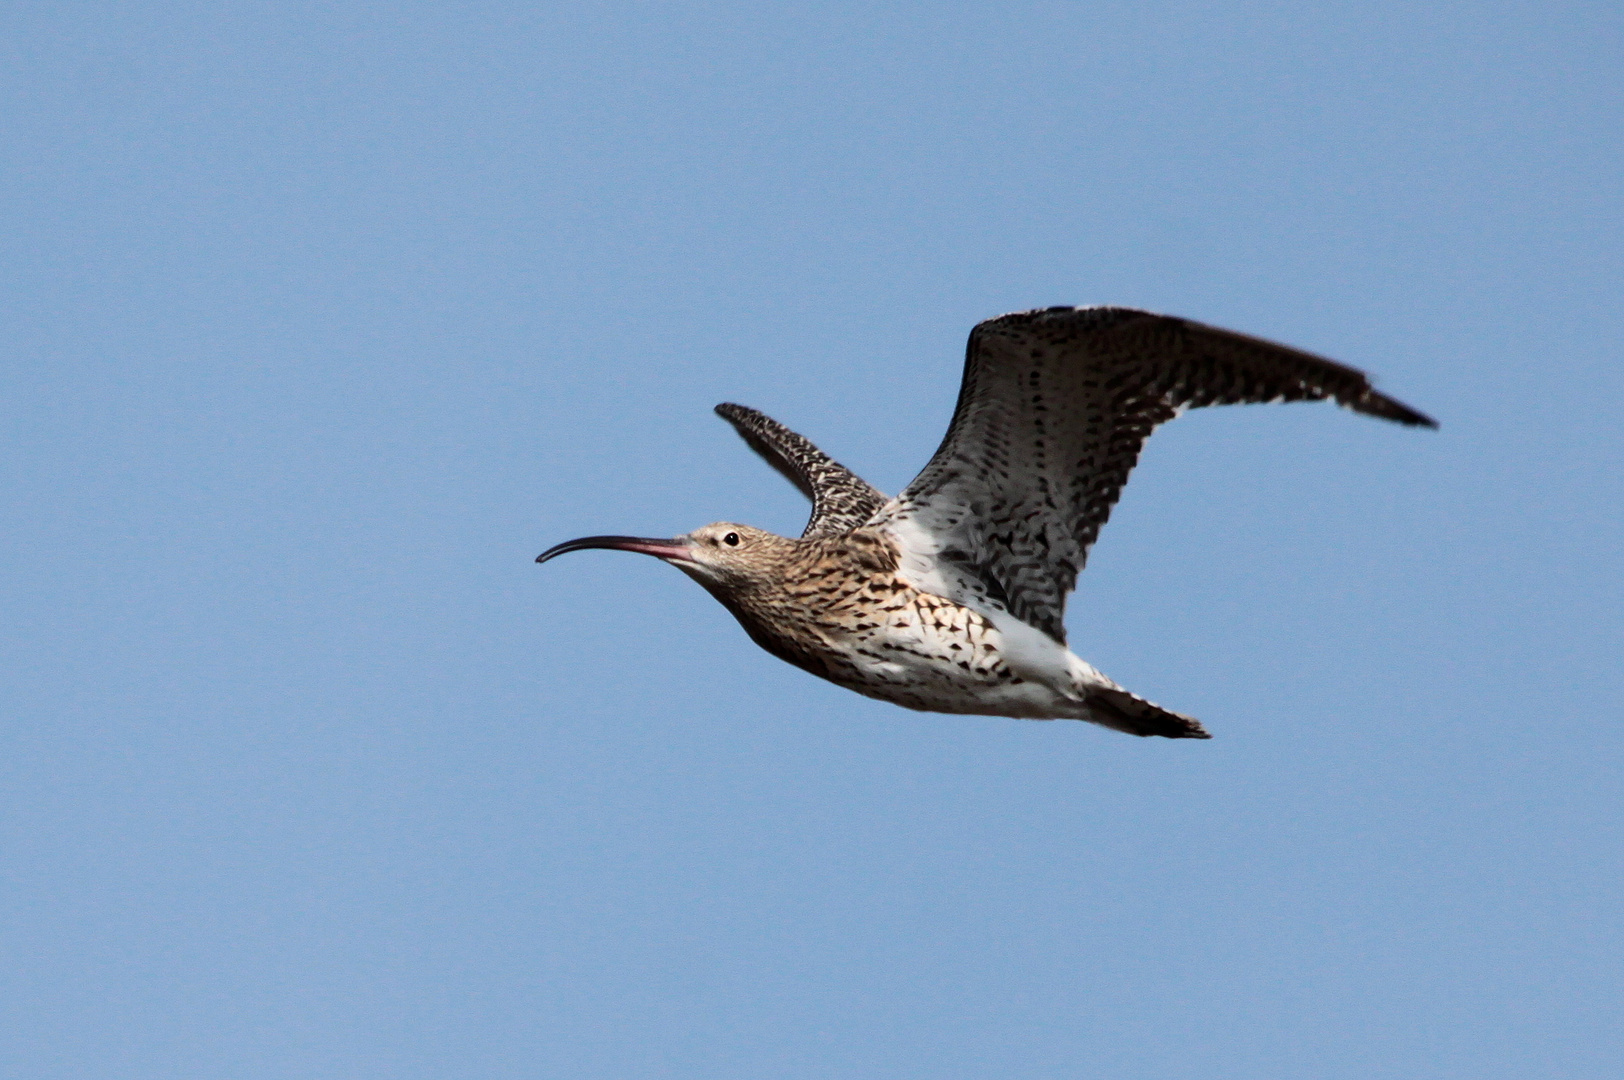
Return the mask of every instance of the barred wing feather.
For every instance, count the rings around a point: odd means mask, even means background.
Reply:
[[[848,532],[864,524],[886,503],[888,498],[824,453],[809,440],[762,413],[741,405],[726,403],[715,406],[716,413],[729,421],[749,446],[813,502],[813,509],[802,539],[829,537]]]
[[[1295,349],[1179,318],[1119,307],[1049,308],[1006,315],[977,324],[969,338],[961,390],[952,424],[935,456],[902,494],[878,511],[871,524],[890,528],[919,577],[958,602],[1000,608],[1065,644],[1064,604],[1152,429],[1187,408],[1226,404],[1331,399],[1352,410],[1406,425],[1436,427],[1434,420],[1375,390],[1362,372]]]

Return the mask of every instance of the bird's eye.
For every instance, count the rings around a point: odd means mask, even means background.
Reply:
[[[735,532],[728,532],[723,538],[723,542],[729,546],[737,546],[740,542],[740,536]]]

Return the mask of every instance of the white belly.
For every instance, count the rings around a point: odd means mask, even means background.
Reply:
[[[856,679],[836,679],[861,693],[920,710],[1036,719],[1090,719],[1084,700],[1084,687],[1093,681],[1108,682],[1079,658],[1041,632],[1006,614],[980,615],[953,603],[933,598],[938,604],[895,611],[884,625],[836,644],[839,651],[855,669]]]

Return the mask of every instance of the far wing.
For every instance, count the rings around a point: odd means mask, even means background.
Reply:
[[[895,532],[918,576],[936,575],[929,584],[956,599],[994,603],[1064,644],[1064,603],[1150,432],[1185,408],[1224,404],[1332,399],[1350,409],[1406,425],[1436,427],[1434,420],[1374,390],[1364,373],[1305,352],[1183,319],[1123,307],[1051,308],[1007,315],[980,323],[970,334],[961,391],[952,424],[935,456],[901,495],[881,510],[873,522]]]
[[[732,423],[745,442],[813,502],[813,511],[802,538],[828,537],[851,531],[868,521],[887,501],[887,497],[829,457],[808,440],[756,410],[725,402],[715,407],[715,412]]]

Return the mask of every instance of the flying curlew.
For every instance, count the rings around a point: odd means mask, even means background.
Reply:
[[[812,517],[799,540],[724,521],[672,539],[596,536],[561,543],[538,556],[537,563],[571,551],[601,547],[653,555],[689,574],[729,610],[758,645],[792,665],[862,694],[917,710],[1036,719],[1074,718],[1142,736],[1209,738],[1200,722],[1131,694],[1067,649],[1063,615],[1066,598],[1152,429],[1188,408],[1227,404],[1332,399],[1347,408],[1404,425],[1437,427],[1434,420],[1375,390],[1362,372],[1288,347],[1174,317],[1119,307],[1054,308],[1004,315],[978,324],[970,334],[959,400],[948,433],[927,466],[898,497],[890,500],[800,436],[755,410],[728,403],[716,407],[750,446],[813,501]]]

